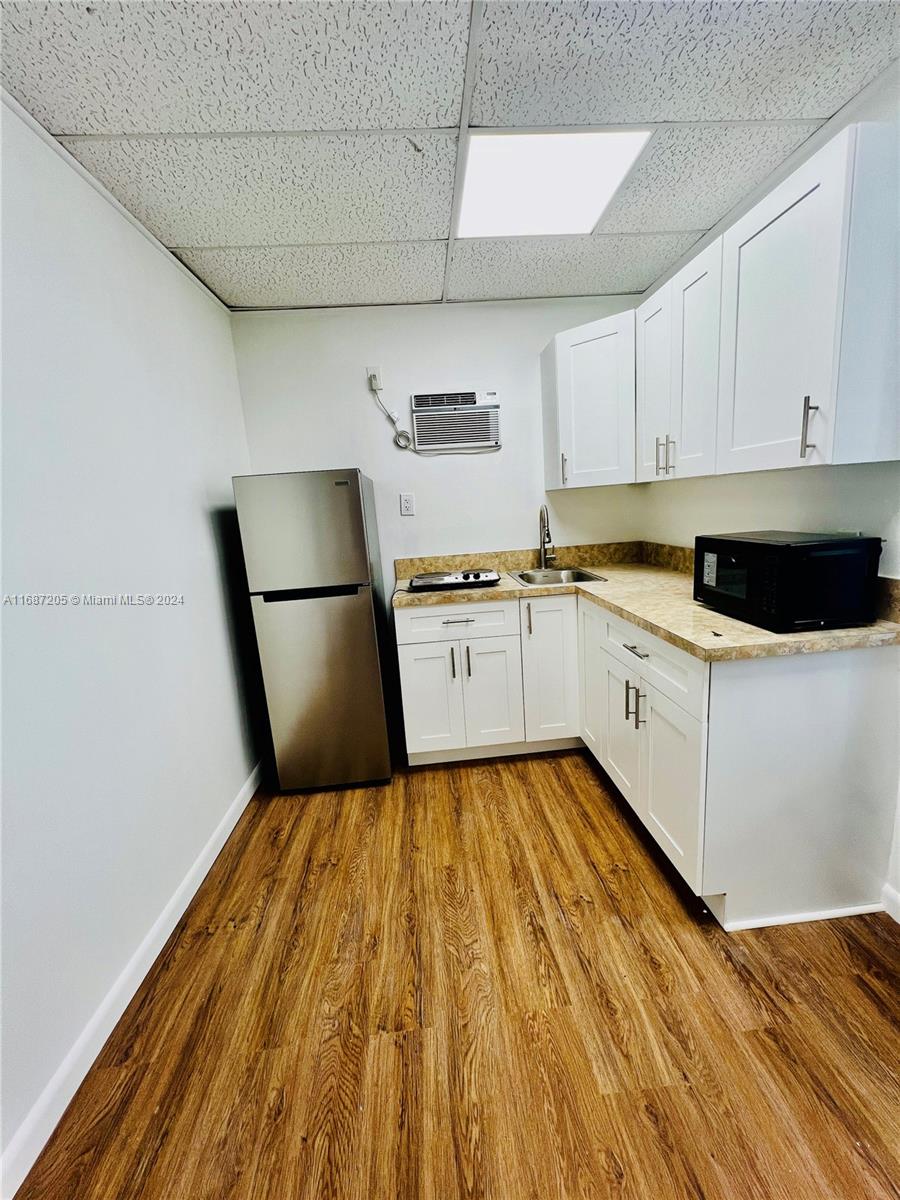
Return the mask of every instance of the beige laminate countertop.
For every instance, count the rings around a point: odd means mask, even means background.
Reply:
[[[882,620],[863,627],[786,634],[774,633],[719,614],[693,600],[691,575],[644,564],[620,564],[589,568],[607,579],[603,582],[530,587],[521,584],[505,571],[498,585],[488,588],[416,593],[406,592],[407,580],[399,581],[392,602],[394,608],[469,603],[575,593],[704,661],[722,661],[900,644],[900,624]]]

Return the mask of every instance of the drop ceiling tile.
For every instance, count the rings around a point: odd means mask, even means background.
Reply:
[[[281,2],[186,3],[182,0],[42,2],[4,3],[3,85],[47,128],[56,133],[118,133],[368,128],[443,128],[458,125],[468,36],[468,4],[453,0],[410,3],[387,2],[323,3],[300,0]]]
[[[186,246],[436,239],[448,236],[456,154],[456,137],[448,134],[313,134],[309,135],[96,139],[61,139],[64,145],[143,223],[167,245]]]
[[[533,237],[459,240],[454,243],[448,291],[449,298],[457,300],[627,293],[643,291],[684,253],[701,234],[697,231],[652,235]]]
[[[184,249],[177,256],[227,304],[234,307],[309,306],[410,303],[441,299],[446,249],[445,241],[389,244]]]
[[[778,3],[755,0],[713,3],[664,0],[641,3],[552,1],[547,3],[496,2],[486,5],[470,118],[474,125],[496,126],[796,118],[826,118],[882,71],[897,54],[900,37],[900,5],[882,0],[794,0]]]
[[[682,230],[711,227],[779,165],[796,148],[818,127],[819,121],[786,124],[714,125],[678,125],[657,130],[638,164],[617,192],[598,225],[598,233]]]

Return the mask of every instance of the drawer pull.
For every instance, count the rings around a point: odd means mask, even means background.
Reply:
[[[636,644],[623,644],[624,648],[629,651],[642,660],[648,659],[650,656],[649,652],[644,652],[640,650]]]
[[[442,622],[443,625],[452,625],[459,624],[474,623],[475,618],[470,617],[466,618],[444,619]]]

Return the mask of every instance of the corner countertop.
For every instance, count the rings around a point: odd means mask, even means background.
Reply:
[[[756,658],[900,644],[900,624],[884,620],[854,628],[795,633],[774,633],[716,613],[692,599],[693,578],[685,573],[638,563],[599,566],[591,569],[606,578],[606,582],[535,586],[522,585],[507,572],[502,573],[500,583],[490,588],[414,593],[405,591],[409,581],[399,580],[392,601],[394,609],[435,605],[475,603],[573,593],[706,662]]]

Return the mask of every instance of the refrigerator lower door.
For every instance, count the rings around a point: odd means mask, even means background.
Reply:
[[[279,592],[251,597],[280,787],[287,790],[387,779],[391,772],[371,587],[364,586],[302,593]]]

